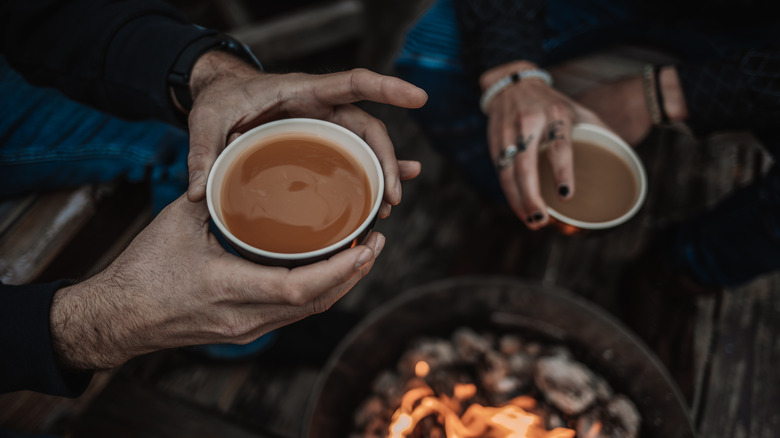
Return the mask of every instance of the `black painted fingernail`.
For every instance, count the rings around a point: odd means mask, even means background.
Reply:
[[[563,184],[559,186],[558,191],[559,195],[564,198],[568,196],[570,192],[570,190],[568,186],[564,184]]]
[[[544,217],[543,213],[537,212],[535,214],[534,212],[533,219],[536,221],[541,221]]]
[[[533,223],[534,219],[532,216],[528,216],[526,219],[527,222],[529,223]]]

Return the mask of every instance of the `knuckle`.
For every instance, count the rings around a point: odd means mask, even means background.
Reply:
[[[233,342],[236,341],[240,342],[241,340],[246,338],[248,334],[252,332],[253,327],[249,321],[237,315],[232,315],[227,317],[226,317],[222,324],[221,330],[221,334]]]
[[[296,284],[287,285],[282,288],[282,300],[287,304],[296,307],[301,307],[307,305],[309,301],[305,293],[305,290],[300,286]]]
[[[531,128],[535,127],[540,126],[544,123],[546,117],[542,112],[538,111],[524,111],[520,116],[520,126]]]
[[[193,143],[190,148],[188,155],[188,162],[192,163],[191,162],[199,160],[207,156],[208,154],[208,148],[204,145],[200,143]]]
[[[319,314],[324,312],[330,309],[334,303],[331,301],[322,299],[318,299],[313,302],[311,306],[311,314]]]
[[[562,101],[556,101],[549,106],[549,111],[552,116],[556,119],[566,118],[570,118],[572,114],[572,110],[570,105],[566,102]]]
[[[387,131],[387,125],[382,121],[378,119],[372,117],[372,122],[373,128],[379,130],[384,133],[388,132]]]
[[[555,139],[548,142],[548,149],[550,153],[557,155],[567,151],[568,143],[563,139]]]

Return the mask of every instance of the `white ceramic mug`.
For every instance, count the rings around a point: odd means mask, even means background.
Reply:
[[[624,223],[636,215],[644,203],[647,192],[647,176],[642,162],[632,147],[611,131],[593,124],[580,123],[573,126],[572,131],[572,142],[587,142],[604,148],[616,154],[627,164],[636,181],[637,192],[632,207],[621,216],[604,222],[587,222],[568,217],[548,206],[547,211],[554,220],[563,224],[562,229],[567,234],[573,234],[580,230],[602,230],[612,228]]]
[[[276,266],[295,267],[326,259],[338,252],[363,242],[374,226],[384,193],[384,178],[380,164],[375,154],[364,140],[351,131],[337,124],[315,119],[295,118],[275,121],[261,125],[243,134],[226,147],[215,162],[208,179],[206,192],[209,211],[212,219],[219,231],[240,255],[254,262]],[[322,139],[325,143],[338,145],[342,151],[353,157],[366,173],[371,189],[371,209],[369,214],[354,231],[337,242],[326,247],[311,251],[298,253],[286,253],[272,252],[251,246],[237,238],[225,225],[221,201],[223,184],[227,174],[233,163],[242,156],[245,151],[262,146],[267,138],[292,134],[301,134]]]

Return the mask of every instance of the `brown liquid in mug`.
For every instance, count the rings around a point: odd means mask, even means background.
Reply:
[[[567,217],[585,222],[598,223],[616,219],[627,213],[633,207],[638,195],[638,183],[628,164],[616,154],[595,144],[575,141],[573,145],[574,161],[575,187],[574,195],[567,201],[561,200],[557,192],[551,165],[546,157],[539,156],[539,165],[541,194],[548,206]]]
[[[233,163],[227,174],[222,191],[222,211],[226,226],[238,239],[256,248],[279,253],[296,253],[317,250],[337,242],[352,233],[369,215],[372,205],[371,189],[366,173],[356,160],[338,147],[313,136],[294,134],[272,138],[247,151]]]

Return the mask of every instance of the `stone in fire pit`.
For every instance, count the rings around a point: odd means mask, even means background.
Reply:
[[[457,416],[462,416],[458,422],[466,425],[469,407],[475,403],[485,407],[522,406],[526,412],[539,417],[541,434],[512,435],[491,430],[491,437],[540,436],[557,437],[572,436],[592,438],[607,437],[629,438],[638,436],[641,422],[639,413],[633,402],[624,395],[614,393],[608,382],[573,357],[572,353],[564,346],[530,341],[515,333],[501,334],[486,331],[478,333],[470,328],[463,327],[454,331],[449,339],[427,337],[418,339],[400,358],[395,370],[386,370],[375,379],[371,393],[359,407],[355,415],[352,437],[387,437],[392,419],[398,417],[399,405],[408,404],[403,394],[413,393],[434,395],[439,398],[431,403],[445,405]],[[419,420],[408,433],[396,436],[421,437],[446,436],[440,410]],[[456,390],[472,383],[476,389],[473,394],[459,395]],[[418,396],[414,404],[423,404]]]

